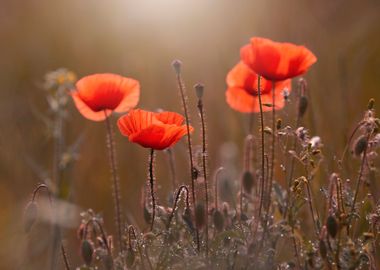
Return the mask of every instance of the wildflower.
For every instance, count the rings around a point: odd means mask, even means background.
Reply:
[[[186,125],[182,125],[185,117],[173,112],[164,112],[156,113],[138,109],[132,110],[126,115],[120,118],[117,123],[120,131],[123,135],[128,137],[130,141],[141,145],[146,148],[151,148],[157,150],[162,150],[172,146],[180,140],[183,136],[187,134]],[[191,132],[193,129],[191,126],[190,128]]]
[[[263,38],[254,37],[250,39],[250,44],[242,47],[240,52],[242,61],[258,74],[268,80],[273,81],[280,81],[292,78],[304,74],[317,60],[316,56],[304,46],[300,46],[290,43],[283,43],[275,42],[271,40]]]
[[[139,82],[133,79],[114,74],[95,74],[84,77],[76,83],[76,90],[72,91],[71,95],[79,112],[86,118],[95,121],[101,121],[105,119],[114,111],[117,112],[126,112],[137,105],[139,100],[140,90]]]
[[[242,62],[237,63],[227,75],[226,81],[228,86],[226,93],[226,100],[230,107],[240,112],[247,113],[260,111],[257,87],[257,83],[258,75]],[[272,111],[272,95],[273,83],[267,80],[263,79],[261,81],[261,97],[263,105],[263,111]],[[290,92],[291,84],[290,80],[286,80],[275,83],[275,109],[280,109],[284,107],[284,101],[283,90],[287,88]]]

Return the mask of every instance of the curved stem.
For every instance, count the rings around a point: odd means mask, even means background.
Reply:
[[[114,136],[113,131],[112,124],[105,110],[104,110],[107,134],[107,146],[112,177],[113,181],[112,184],[113,190],[113,194],[115,209],[115,220],[117,228],[118,243],[121,252],[125,251],[122,239],[122,214],[120,200],[121,202],[120,187],[120,183],[119,178],[117,172],[117,165],[115,149]]]

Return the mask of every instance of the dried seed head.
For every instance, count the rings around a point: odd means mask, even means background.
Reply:
[[[198,228],[202,228],[205,224],[205,219],[206,213],[204,205],[202,203],[198,203],[195,208],[195,218],[196,224]]]
[[[172,65],[176,73],[176,74],[180,74],[181,70],[182,62],[179,60],[174,60],[172,63]]]
[[[81,247],[81,255],[83,260],[87,266],[91,265],[93,257],[94,249],[93,244],[89,241],[85,239],[86,240],[82,240]]]
[[[282,125],[282,119],[280,118],[278,118],[276,124],[276,126],[277,130],[281,129]]]
[[[130,247],[127,251],[126,258],[126,263],[129,269],[130,268],[133,266],[133,265],[135,261],[135,253],[132,248],[131,250]]]
[[[216,209],[213,214],[213,222],[215,227],[218,232],[222,231],[224,227],[224,217],[222,213],[217,209]]]
[[[371,98],[368,103],[368,107],[367,105],[368,109],[369,110],[373,110],[375,102],[376,101],[372,98]]]
[[[24,230],[27,234],[31,229],[33,225],[34,225],[37,219],[38,215],[38,208],[37,204],[33,201],[30,201],[27,205],[24,212]]]
[[[337,221],[334,216],[330,215],[327,219],[326,224],[327,230],[329,234],[332,238],[335,238],[338,231],[338,225]]]
[[[366,150],[368,142],[367,137],[368,136],[362,135],[356,141],[354,145],[354,149],[353,151],[356,156],[359,156]]]
[[[245,171],[243,175],[242,182],[244,190],[246,193],[250,194],[254,185],[255,182],[253,174],[249,171]]]
[[[298,109],[298,113],[300,117],[304,117],[303,116],[305,113],[307,109],[308,105],[308,100],[306,96],[302,95],[299,100]]]
[[[198,83],[194,85],[194,87],[196,94],[198,98],[198,99],[202,99],[204,92],[204,85],[199,83]]]

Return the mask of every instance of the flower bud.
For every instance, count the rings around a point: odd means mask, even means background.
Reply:
[[[255,180],[253,174],[249,171],[245,171],[243,175],[243,187],[245,192],[249,194],[250,194],[254,185]]]
[[[213,214],[213,222],[215,227],[218,232],[222,231],[224,227],[224,217],[222,213],[217,209],[216,209]]]
[[[27,234],[31,229],[32,227],[35,223],[37,219],[38,215],[38,209],[37,205],[34,201],[30,201],[27,205],[25,209],[24,216],[24,230]]]
[[[354,147],[354,154],[357,156],[359,156],[366,150],[368,142],[367,140],[367,136],[361,135],[356,141]]]
[[[195,218],[196,224],[198,228],[202,228],[205,224],[205,219],[206,213],[204,205],[202,203],[198,203],[195,208]]]
[[[327,219],[326,224],[327,230],[329,234],[332,238],[336,238],[335,237],[338,231],[338,224],[335,218],[335,217],[330,215]]]
[[[89,241],[85,239],[85,240],[82,241],[81,246],[81,255],[83,260],[87,266],[91,265],[91,264],[93,257],[94,249],[93,244]]]

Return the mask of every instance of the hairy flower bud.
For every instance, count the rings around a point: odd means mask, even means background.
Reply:
[[[224,217],[222,213],[217,209],[216,209],[213,214],[213,222],[215,227],[218,232],[222,231],[224,227]]]
[[[254,176],[250,171],[245,171],[243,175],[242,182],[244,190],[246,193],[250,194],[254,185],[255,181]]]
[[[205,221],[206,213],[204,205],[202,203],[198,203],[195,208],[195,218],[196,224],[198,228],[201,228],[205,225]]]
[[[94,249],[93,244],[89,241],[85,239],[86,240],[82,240],[81,245],[81,255],[83,260],[87,266],[91,265],[93,257]]]
[[[172,63],[172,65],[176,73],[179,74],[181,71],[182,62],[179,60],[174,60]]]
[[[368,142],[367,137],[368,136],[362,135],[356,141],[354,147],[354,151],[353,151],[356,156],[359,156],[366,150]]]
[[[204,89],[204,85],[199,83],[198,83],[194,85],[194,88],[198,99],[201,99],[203,97]]]
[[[335,238],[338,231],[338,224],[335,218],[335,217],[330,215],[327,219],[326,224],[327,230],[329,234],[332,238]]]

